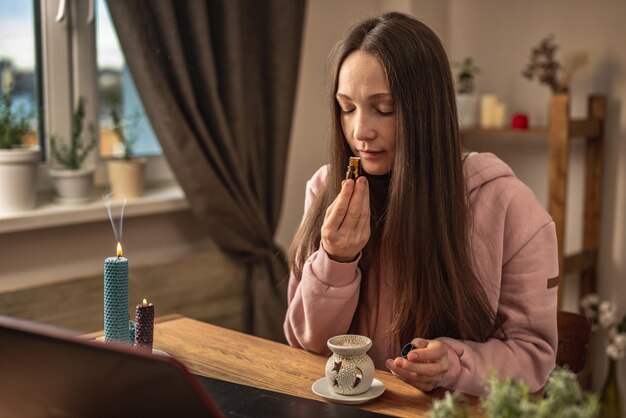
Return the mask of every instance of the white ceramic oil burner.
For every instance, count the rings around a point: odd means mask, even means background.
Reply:
[[[327,345],[333,354],[327,361],[325,372],[329,385],[335,393],[343,395],[358,395],[367,391],[372,384],[374,376],[374,364],[372,360],[366,353],[372,347],[372,342],[370,338],[364,336],[348,334],[333,337],[328,340]]]

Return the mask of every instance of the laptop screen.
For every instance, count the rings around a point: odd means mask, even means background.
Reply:
[[[130,347],[86,340],[62,330],[22,320],[0,316],[0,417],[170,417],[223,417],[222,413],[199,381],[186,370],[182,363],[171,357],[154,355],[134,350]]]

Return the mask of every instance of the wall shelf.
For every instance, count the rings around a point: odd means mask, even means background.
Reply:
[[[467,128],[462,128],[460,132],[462,136],[510,136],[546,136],[549,132],[549,128],[533,128],[525,129],[503,128],[491,128],[469,127]]]

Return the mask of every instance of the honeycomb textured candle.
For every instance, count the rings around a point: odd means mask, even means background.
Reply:
[[[154,306],[151,302],[150,304],[140,304],[136,306],[135,325],[136,323],[134,346],[135,349],[145,349],[151,351],[153,344],[154,316]]]
[[[128,260],[123,257],[110,257],[105,260],[104,267],[104,327],[105,341],[110,342],[132,343],[129,333],[128,296]]]

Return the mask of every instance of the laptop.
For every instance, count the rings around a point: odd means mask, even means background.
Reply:
[[[111,418],[124,417],[240,417],[359,418],[380,417],[380,414],[343,405],[317,401],[191,374],[181,362],[170,356],[155,355],[135,350],[128,346],[88,340],[66,330],[25,320],[0,316],[0,418],[26,417],[30,418],[103,417]]]
[[[13,318],[0,316],[0,417],[223,417],[222,412],[196,376],[190,374],[181,362],[172,357],[142,352],[127,346],[87,340],[64,330]]]

